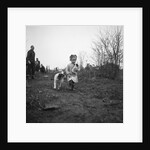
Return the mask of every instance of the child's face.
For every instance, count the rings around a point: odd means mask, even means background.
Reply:
[[[72,63],[75,63],[77,59],[76,57],[73,57],[71,60]]]

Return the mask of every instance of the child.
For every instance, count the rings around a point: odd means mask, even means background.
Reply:
[[[69,83],[69,85],[71,88],[72,91],[74,87],[74,83],[77,83],[78,82],[78,78],[77,73],[79,71],[79,67],[78,64],[75,64],[77,59],[77,56],[75,55],[71,55],[70,58],[71,63],[68,64],[66,68],[67,80]]]

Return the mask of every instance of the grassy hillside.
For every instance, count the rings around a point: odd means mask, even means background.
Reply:
[[[26,96],[26,122],[29,123],[123,123],[123,80],[112,80],[104,78],[85,78],[79,73],[79,82],[75,86],[75,91],[69,91],[68,86],[66,79],[63,84],[61,90],[58,91],[53,89],[53,74],[51,73],[44,75],[39,73],[36,75],[36,79],[27,81]]]

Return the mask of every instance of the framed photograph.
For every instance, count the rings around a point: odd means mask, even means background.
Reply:
[[[81,8],[26,8],[7,8],[8,17],[8,99],[7,103],[8,115],[8,142],[79,142],[103,143],[104,142],[142,142],[142,104],[142,12],[142,8]]]

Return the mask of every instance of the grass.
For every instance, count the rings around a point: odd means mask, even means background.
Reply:
[[[111,80],[103,78],[95,79],[93,80],[89,78],[82,78],[82,76],[79,76],[79,82],[75,86],[75,90],[71,92],[68,88],[68,85],[66,81],[63,84],[61,90],[57,91],[58,90],[53,90],[53,74],[50,73],[46,78],[43,74],[38,73],[35,80],[29,80],[28,83],[29,87],[26,88],[26,97],[27,95],[26,104],[26,122],[29,123],[87,123],[123,123],[123,82],[115,80]],[[51,107],[46,112],[43,108],[45,107]]]

